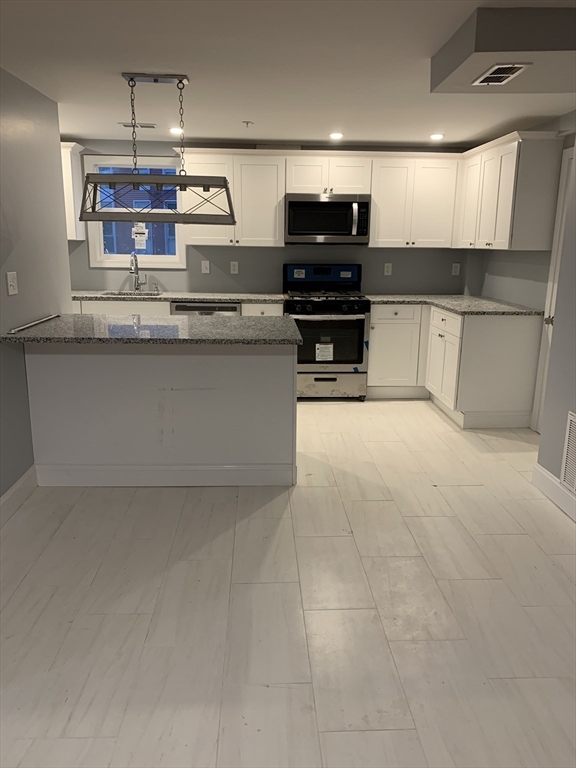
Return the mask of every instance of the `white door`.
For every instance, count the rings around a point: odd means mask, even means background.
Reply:
[[[478,215],[481,158],[479,154],[465,160],[462,165],[462,176],[460,190],[460,202],[459,223],[455,245],[464,248],[474,248],[476,243],[476,230]]]
[[[407,158],[374,159],[373,165],[371,227],[370,246],[377,247],[410,247],[410,227],[414,186],[414,160]]]
[[[538,371],[535,392],[534,410],[532,415],[531,428],[538,432],[545,398],[546,384],[553,331],[553,321],[555,309],[562,246],[563,242],[566,216],[568,208],[568,193],[570,184],[575,185],[574,156],[574,147],[564,150],[562,163],[552,249],[545,308],[545,321],[543,326]]]
[[[415,160],[414,186],[410,242],[413,247],[451,247],[452,241],[458,162],[457,158],[429,158]]]
[[[509,249],[510,243],[515,186],[518,151],[518,142],[498,148],[498,186],[495,227],[493,246],[496,249]]]
[[[440,399],[451,409],[455,410],[456,406],[459,365],[460,342],[459,338],[451,334],[445,333],[442,340],[444,344],[444,362],[442,374],[442,383]]]
[[[442,392],[442,386],[444,366],[444,354],[445,350],[444,341],[444,334],[432,327],[430,329],[427,368],[426,383],[426,388],[433,394],[440,397]]]
[[[368,379],[368,386],[415,386],[417,382],[420,328],[420,324],[388,323],[379,323],[371,326],[369,350]]]
[[[234,226],[218,225],[185,224],[187,225],[176,225],[176,232],[177,246],[194,245],[232,245],[234,241]],[[223,176],[227,178],[231,189],[233,205],[235,205],[233,177],[233,157],[228,155],[192,154],[186,153],[186,170],[188,175],[207,176]],[[179,194],[178,205],[187,210],[194,207],[196,213],[219,214],[223,212],[220,208],[225,200],[225,191],[198,193],[188,190]],[[203,202],[202,197],[207,198],[209,202]]]
[[[495,231],[498,185],[498,148],[481,153],[481,163],[480,186],[476,243],[476,247],[486,248],[491,246],[494,240]]]
[[[234,200],[237,222],[235,236],[235,243],[244,246],[284,246],[284,206],[286,157],[268,156],[234,156]]]
[[[371,158],[360,157],[333,157],[329,159],[329,191],[335,194],[370,194],[372,165]]]
[[[329,184],[329,157],[297,156],[291,156],[287,158],[286,173],[286,192],[291,193],[300,193],[319,194],[328,192]]]

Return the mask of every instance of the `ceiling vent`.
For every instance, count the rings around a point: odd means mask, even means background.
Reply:
[[[496,64],[491,67],[479,77],[473,81],[472,85],[477,86],[499,86],[504,85],[522,73],[528,67],[532,65],[529,62],[524,64]]]
[[[155,129],[157,126],[157,124],[151,123],[136,123],[136,128],[143,129]],[[126,128],[132,128],[132,122],[119,122],[118,124]]]

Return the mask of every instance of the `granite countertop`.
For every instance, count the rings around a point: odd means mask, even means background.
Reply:
[[[524,306],[482,297],[459,295],[368,295],[367,298],[374,304],[426,304],[461,315],[544,315],[543,311]]]
[[[0,335],[0,342],[9,343],[121,344],[274,345],[302,345],[302,338],[294,321],[288,317],[201,317],[197,316],[145,317],[138,315],[112,316],[79,314],[66,314],[15,334]],[[132,319],[139,318],[139,322]]]
[[[119,294],[112,294],[99,291],[73,291],[71,300],[92,301],[192,301],[235,303],[284,303],[284,294],[213,293],[207,292],[172,292],[168,291],[157,293],[140,293],[126,292]]]

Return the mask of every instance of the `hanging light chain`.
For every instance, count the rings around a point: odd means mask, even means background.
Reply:
[[[184,152],[184,119],[183,96],[183,92],[185,84],[182,80],[178,80],[177,87],[179,91],[179,112],[180,120],[179,124],[180,130],[180,155],[181,167],[179,173],[181,175],[186,175]]]
[[[127,81],[130,88],[131,118],[132,134],[133,165],[132,174],[138,174],[139,170],[137,166],[137,146],[136,139],[137,141],[136,127],[135,96],[135,90],[136,82],[133,77]]]

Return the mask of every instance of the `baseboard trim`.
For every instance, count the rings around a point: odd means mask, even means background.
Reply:
[[[120,466],[84,465],[36,465],[39,486],[90,486],[135,487],[207,486],[294,485],[295,467],[291,464],[274,465],[185,466],[136,466],[132,465]]]
[[[498,412],[474,412],[470,411],[464,412],[452,410],[442,402],[435,396],[431,394],[430,397],[431,401],[462,429],[476,429],[491,428],[495,429],[502,428],[521,428],[530,427],[531,419],[531,411],[511,412],[504,411]]]
[[[430,395],[429,391],[424,386],[408,386],[404,387],[388,386],[367,386],[367,399],[429,399]]]
[[[576,497],[551,473],[539,464],[536,464],[533,469],[532,476],[532,481],[533,485],[543,492],[549,499],[572,519],[576,521]]]
[[[5,492],[0,499],[0,526],[4,525],[24,502],[32,493],[38,485],[35,465],[33,465],[14,483],[12,487]]]
[[[441,401],[437,397],[430,393],[430,398],[433,404],[437,407],[449,418],[454,422],[462,429],[464,428],[464,416],[461,412],[452,410]]]

